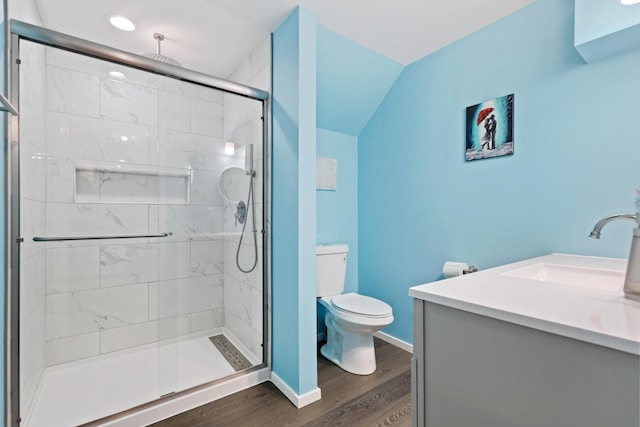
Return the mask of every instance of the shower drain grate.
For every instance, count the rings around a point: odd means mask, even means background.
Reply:
[[[208,338],[212,343],[229,363],[237,372],[251,367],[251,364],[242,354],[223,334],[212,336]]]

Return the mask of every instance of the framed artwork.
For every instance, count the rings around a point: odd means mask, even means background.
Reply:
[[[466,112],[466,161],[512,155],[514,152],[513,129],[514,101],[514,93],[502,97],[489,100],[473,106],[467,107]]]

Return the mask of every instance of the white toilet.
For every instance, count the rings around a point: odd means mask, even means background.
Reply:
[[[328,245],[317,247],[316,257],[317,261],[317,294],[319,301],[327,310],[325,321],[327,329],[327,342],[321,349],[322,355],[346,371],[364,376],[373,373],[376,369],[375,352],[372,334],[390,324],[393,320],[392,308],[387,304],[377,299],[353,293],[344,293],[346,266],[348,249],[348,245]]]

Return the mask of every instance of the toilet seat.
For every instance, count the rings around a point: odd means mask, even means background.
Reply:
[[[333,308],[339,311],[359,316],[374,318],[382,318],[390,316],[392,313],[392,308],[384,302],[377,299],[354,293],[348,293],[334,296],[331,300],[331,304]]]

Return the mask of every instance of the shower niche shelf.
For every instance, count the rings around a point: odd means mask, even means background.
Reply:
[[[76,166],[74,176],[74,200],[78,203],[115,203],[148,204],[182,204],[186,205],[190,203],[191,171],[187,169],[171,168],[163,168],[139,165],[106,165],[96,166]]]

